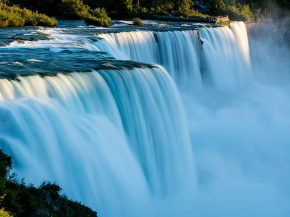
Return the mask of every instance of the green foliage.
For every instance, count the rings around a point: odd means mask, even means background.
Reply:
[[[239,20],[240,18],[240,13],[239,8],[234,5],[229,5],[227,8],[227,13],[230,19],[235,20]]]
[[[9,212],[5,211],[2,207],[2,209],[0,209],[0,217],[12,217],[12,216]]]
[[[97,8],[94,10],[92,10],[91,15],[97,18],[102,18],[109,19],[107,12],[105,8]]]
[[[133,9],[133,1],[131,0],[120,0],[121,4],[121,10],[122,8],[125,12],[132,13]]]
[[[108,16],[105,8],[96,8],[95,10],[91,11],[91,13],[85,18],[85,22],[89,25],[94,25],[104,27],[110,27],[111,25],[111,20],[109,16]]]
[[[224,15],[226,14],[227,4],[225,1],[226,0],[211,0],[210,4],[212,9],[213,14],[218,15]]]
[[[111,21],[106,19],[93,17],[94,16],[87,16],[89,17],[85,18],[85,23],[89,25],[93,25],[103,27],[110,27],[111,23]]]
[[[33,12],[27,9],[22,9],[17,6],[9,6],[5,4],[2,2],[0,2],[0,27],[10,27],[31,26],[55,26],[56,24],[56,20],[45,15],[37,12]]]
[[[178,11],[182,14],[186,16],[189,16],[191,14],[191,10],[192,6],[193,5],[192,0],[180,0],[178,7]]]
[[[242,20],[246,21],[250,21],[252,20],[254,16],[249,6],[250,5],[245,4],[241,6],[240,11],[240,15],[242,19]]]
[[[58,7],[62,11],[64,16],[68,18],[75,19],[80,19],[85,18],[88,16],[89,12],[89,6],[84,4],[82,0],[62,0]]]
[[[190,16],[195,17],[209,17],[209,15],[201,13],[201,12],[195,10],[191,10],[190,15]]]
[[[173,10],[174,8],[174,3],[171,1],[165,1],[163,5],[162,3],[159,7],[164,12],[169,12]]]
[[[139,10],[141,14],[146,14],[150,11],[145,7],[141,7]]]
[[[235,20],[252,21],[254,17],[252,9],[251,9],[249,4],[245,4],[246,1],[238,0],[227,1],[225,0],[208,0],[207,2],[209,3],[210,7],[210,13],[219,16],[223,16],[228,15],[231,20]]]
[[[235,5],[229,5],[227,8],[227,13],[230,19],[233,20],[238,20],[249,21],[253,20],[253,14],[249,6],[249,5],[244,4],[246,5],[240,5],[242,6],[238,7]]]
[[[0,212],[0,217],[11,217],[11,213],[16,216],[21,217],[35,216],[50,217],[62,216],[71,217],[97,217],[97,213],[77,202],[70,201],[66,196],[60,195],[61,188],[57,184],[44,183],[38,188],[31,186],[27,186],[23,183],[17,183],[13,178],[7,178],[9,170],[11,167],[11,158],[6,155],[0,150],[0,199],[1,203]]]
[[[144,17],[152,15],[167,15],[204,16],[203,14],[199,14],[195,11],[192,10],[192,4],[193,0],[1,0],[12,5],[15,4],[47,14],[57,16],[63,18],[71,18],[76,19],[91,18],[88,14],[89,8],[106,8],[111,17],[125,19],[135,17]],[[208,4],[210,7],[209,14],[218,16],[225,15],[229,15],[237,19],[250,20],[254,11],[255,17],[271,12],[278,6],[284,10],[290,10],[290,5],[289,0],[199,0]],[[17,26],[22,25],[23,21],[18,17],[8,20],[2,23],[2,25],[6,26],[10,23]],[[2,13],[1,17],[7,17],[7,15]]]
[[[44,14],[36,13],[35,14],[34,18],[35,16],[36,21],[34,21],[34,26],[56,26],[57,22],[55,19],[51,18]],[[31,25],[28,23],[24,24],[27,25]]]
[[[143,26],[144,24],[143,20],[139,18],[134,18],[133,21],[133,25],[139,26]]]
[[[163,1],[163,2],[157,5],[156,10],[157,13],[167,13],[174,9],[174,5],[175,6],[173,1]]]

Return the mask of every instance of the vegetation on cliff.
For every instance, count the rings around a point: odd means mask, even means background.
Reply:
[[[234,0],[236,1],[230,0],[203,0],[208,7],[207,13],[217,16],[224,15],[228,15],[231,20],[235,20],[252,21],[265,17],[279,18],[289,14],[290,8],[290,2],[287,0]]]
[[[33,12],[27,9],[22,9],[17,6],[8,6],[2,2],[0,0],[0,27],[9,27],[30,26],[55,26],[56,24],[56,20],[45,15],[37,12]]]
[[[14,178],[8,175],[9,172],[12,166],[12,159],[0,150],[0,217],[55,217],[59,216],[72,217],[97,217],[97,213],[79,203],[69,200],[66,196],[60,195],[61,188],[57,184],[44,183],[38,188],[32,186],[28,186],[23,183],[17,183]]]

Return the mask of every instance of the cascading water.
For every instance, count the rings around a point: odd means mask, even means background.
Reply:
[[[67,75],[48,76],[42,78],[38,76],[18,77],[19,81],[0,80],[1,110],[1,144],[6,151],[16,157],[16,171],[30,182],[39,184],[43,180],[55,181],[65,187],[64,191],[74,198],[99,209],[103,215],[116,216],[121,213],[128,215],[127,210],[121,206],[123,197],[132,202],[138,199],[154,195],[165,195],[190,189],[195,187],[195,172],[192,149],[180,100],[173,83],[165,71],[157,69],[138,69],[132,70],[91,72],[80,74],[75,73]],[[112,205],[113,211],[108,207]],[[32,100],[23,100],[28,98]]]
[[[215,86],[220,89],[228,88],[232,89],[243,86],[250,81],[251,76],[250,75],[249,65],[250,63],[249,58],[250,58],[247,38],[247,34],[243,23],[238,22],[232,24],[231,28],[219,28],[209,29],[203,28],[199,30],[201,36],[201,40],[204,42],[203,46],[202,71],[205,75],[205,82],[211,86]]]
[[[99,35],[103,40],[95,44],[100,50],[109,52],[114,58],[126,60],[128,59],[142,62],[160,64],[169,72],[178,83],[180,87],[189,86],[193,86],[200,87],[202,82],[200,67],[200,41],[197,31],[175,31],[161,32],[139,31],[126,33],[126,32],[106,34]]]
[[[113,57],[120,59],[127,59],[149,63],[161,64],[173,77],[181,89],[188,89],[188,87],[200,87],[203,81],[219,88],[231,88],[242,85],[250,79],[249,65],[250,65],[247,35],[243,22],[236,22],[231,25],[232,31],[229,27],[209,28],[201,28],[197,30],[161,32],[149,32],[145,31],[127,32],[104,34],[98,35],[104,40],[95,44],[100,50],[109,52]]]
[[[173,216],[194,217],[286,217],[290,215],[289,201],[290,161],[289,152],[290,104],[288,88],[261,85],[255,78],[256,70],[269,72],[267,68],[260,64],[261,54],[256,51],[251,58],[247,32],[243,22],[233,22],[230,27],[186,29],[162,31],[140,31],[98,34],[98,39],[90,33],[98,30],[82,27],[38,30],[51,36],[50,40],[20,43],[14,42],[0,49],[6,55],[5,66],[0,62],[0,119],[0,145],[5,151],[13,156],[15,172],[29,183],[38,184],[45,180],[57,182],[65,193],[97,210],[100,216],[153,217]],[[260,41],[250,37],[250,44],[259,47]],[[19,57],[13,53],[16,49],[27,55]],[[282,67],[286,75],[290,70]]]

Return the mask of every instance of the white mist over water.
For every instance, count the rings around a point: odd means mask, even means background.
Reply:
[[[290,143],[289,133],[290,121],[289,113],[290,105],[290,95],[284,88],[275,86],[270,82],[266,85],[260,83],[259,77],[264,77],[270,74],[275,77],[279,74],[290,74],[290,68],[286,67],[289,62],[285,61],[279,71],[271,69],[279,67],[281,59],[276,57],[284,53],[286,59],[290,60],[290,55],[285,52],[286,41],[280,41],[285,47],[279,50],[279,44],[267,40],[260,34],[269,31],[269,26],[262,31],[258,31],[259,37],[250,35],[252,73],[255,78],[250,78],[242,89],[232,92],[220,91],[210,88],[201,95],[196,95],[194,100],[190,99],[185,102],[190,122],[190,130],[195,152],[199,183],[202,190],[200,203],[206,203],[210,209],[201,211],[201,216],[263,216],[267,217],[274,216],[289,216],[290,212],[289,205],[290,200],[289,193],[290,169],[289,171],[290,159],[289,153]],[[273,40],[277,35],[271,34]],[[274,48],[276,55],[272,55]],[[269,52],[265,52],[265,46]]]
[[[15,171],[29,182],[37,184],[44,180],[57,181],[68,195],[96,209],[100,216],[126,216],[239,217],[290,217],[290,187],[290,146],[290,98],[287,87],[261,83],[259,79],[278,72],[275,66],[280,56],[287,59],[287,49],[277,49],[273,59],[267,57],[260,49],[270,51],[272,47],[278,48],[285,42],[267,39],[250,35],[251,51],[249,48],[247,34],[243,23],[233,23],[231,27],[211,28],[188,31],[115,33],[100,35],[104,40],[91,42],[77,36],[68,36],[60,32],[52,31],[56,38],[49,41],[29,43],[21,46],[33,46],[48,47],[57,52],[64,48],[74,50],[80,47],[90,50],[102,50],[119,59],[131,59],[142,62],[161,64],[169,73],[160,68],[152,68],[114,71],[104,70],[96,72],[64,74],[49,77],[29,76],[16,81],[0,80],[0,88],[1,146],[15,158]],[[290,73],[286,62],[279,69],[279,73],[285,74]],[[183,106],[175,86],[170,76],[174,79],[181,94]]]

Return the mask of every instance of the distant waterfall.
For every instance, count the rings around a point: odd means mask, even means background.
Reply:
[[[29,182],[38,183],[45,180],[55,181],[63,187],[65,192],[99,210],[104,212],[104,216],[116,216],[123,212],[126,217],[126,210],[121,204],[125,197],[129,203],[142,198],[146,201],[146,197],[152,194],[161,196],[184,191],[193,188],[195,184],[195,168],[192,150],[184,114],[178,94],[173,83],[167,73],[161,69],[142,69],[114,71],[103,71],[42,77],[37,76],[19,77],[19,81],[0,79],[0,90],[1,146],[15,158],[15,171]]]
[[[204,83],[220,88],[235,88],[245,84],[250,79],[250,63],[249,48],[245,26],[243,22],[232,22],[231,27],[203,28],[199,28],[198,30],[158,32],[143,31],[127,32],[104,34],[98,36],[104,39],[96,44],[100,50],[106,51],[114,57],[118,59],[128,59],[142,62],[160,64],[172,75],[180,88],[199,87]]]

